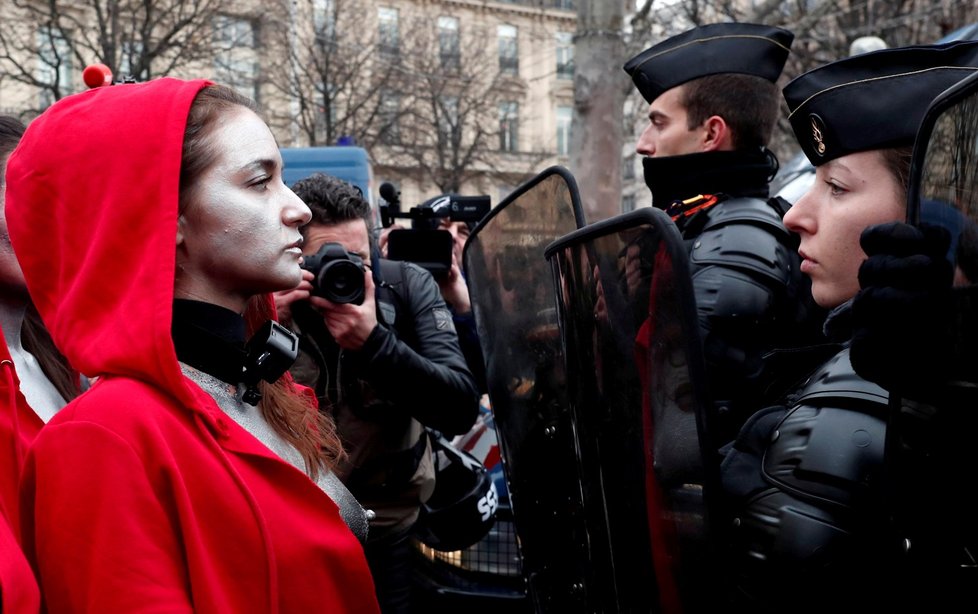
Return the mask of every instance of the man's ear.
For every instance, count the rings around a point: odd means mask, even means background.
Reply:
[[[704,130],[703,137],[703,151],[722,151],[734,149],[732,133],[726,122],[721,116],[713,115],[705,120],[703,126]]]

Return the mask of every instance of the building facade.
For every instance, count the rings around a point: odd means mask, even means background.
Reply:
[[[282,146],[354,144],[365,148],[372,159],[377,182],[390,181],[400,188],[402,202],[406,208],[442,193],[488,194],[495,205],[519,184],[547,166],[566,162],[570,138],[573,96],[573,38],[577,20],[572,0],[271,0],[220,0],[210,3],[170,0],[146,4],[110,0],[114,12],[99,11],[107,5],[96,1],[0,2],[0,111],[29,120],[55,100],[86,88],[81,77],[86,64],[101,62],[109,66],[117,79],[130,74],[137,80],[167,75],[185,78],[203,77],[227,84],[258,100]]]

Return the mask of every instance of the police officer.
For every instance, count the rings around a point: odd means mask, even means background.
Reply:
[[[792,127],[809,160],[816,166],[816,182],[783,218],[788,229],[799,234],[803,271],[811,277],[813,298],[821,306],[831,310],[824,329],[840,349],[782,404],[759,411],[750,418],[723,463],[722,478],[728,500],[734,561],[739,587],[758,611],[818,611],[833,607],[878,609],[906,605],[913,598],[933,606],[946,595],[925,588],[926,596],[915,590],[927,586],[920,574],[910,570],[902,543],[891,530],[893,497],[888,488],[884,452],[890,415],[888,392],[854,373],[849,358],[853,298],[859,289],[858,272],[866,257],[860,248],[860,235],[867,226],[904,220],[912,143],[931,99],[978,68],[978,42],[891,49],[840,60],[803,74],[783,89]],[[905,405],[897,414],[927,415],[925,408]]]
[[[821,359],[812,358],[797,362],[798,353],[781,354],[779,360],[764,357],[774,349],[801,346],[820,339],[819,328],[822,315],[810,300],[807,282],[799,271],[795,240],[780,221],[790,204],[769,196],[769,183],[778,169],[777,158],[766,148],[779,114],[777,81],[788,55],[794,34],[776,27],[742,23],[721,23],[698,27],[661,42],[630,59],[624,67],[649,105],[649,123],[637,143],[637,153],[644,155],[645,179],[652,193],[654,207],[665,210],[675,220],[689,248],[694,291],[713,400],[721,417],[720,434],[732,438],[743,419],[761,403],[772,401]]]
[[[900,412],[891,416],[886,464],[894,489],[892,518],[896,532],[909,546],[906,559],[921,582],[927,582],[938,594],[950,595],[973,607],[973,588],[978,582],[973,555],[978,545],[977,509],[972,484],[978,468],[973,446],[978,427],[978,321],[978,232],[975,213],[978,202],[975,132],[978,127],[978,77],[973,76],[934,103],[936,116],[918,136],[913,159],[918,175],[908,202],[918,204],[915,225],[898,222],[869,227],[860,241],[868,257],[859,270],[860,290],[853,302],[852,364],[856,372],[904,399],[910,407],[922,402],[926,411]]]

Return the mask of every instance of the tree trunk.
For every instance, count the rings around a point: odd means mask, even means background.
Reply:
[[[619,214],[621,210],[621,180],[623,136],[622,132],[624,95],[627,90],[627,76],[621,68],[625,61],[622,32],[624,9],[624,0],[578,0],[578,21],[574,51],[574,113],[571,138],[570,169],[577,180],[581,191],[582,202],[588,222],[593,222]]]

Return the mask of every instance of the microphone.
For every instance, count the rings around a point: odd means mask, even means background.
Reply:
[[[105,64],[99,63],[87,65],[83,72],[83,80],[87,87],[91,89],[112,84],[113,76],[111,71]]]
[[[379,191],[381,196],[386,202],[395,207],[400,204],[399,197],[399,192],[394,185],[388,182],[385,182],[380,185]]]

